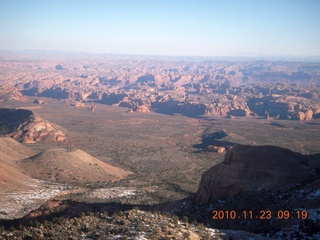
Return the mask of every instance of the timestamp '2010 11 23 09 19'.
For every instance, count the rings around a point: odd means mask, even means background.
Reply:
[[[308,218],[308,212],[305,210],[276,210],[278,211],[264,210],[255,211],[249,210],[240,211],[232,210],[213,210],[212,213],[212,219],[215,220],[225,220],[229,219],[233,220],[238,219],[255,219],[266,220],[277,219],[282,220],[295,219],[299,219],[304,220]]]

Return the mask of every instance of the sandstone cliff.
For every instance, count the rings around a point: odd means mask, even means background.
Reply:
[[[223,161],[219,164],[204,172],[197,192],[196,198],[197,204],[204,204],[243,192],[260,189],[271,190],[285,190],[300,182],[308,177],[312,167],[307,167],[310,157],[283,148],[272,146],[252,146],[240,145],[231,149],[227,152]]]

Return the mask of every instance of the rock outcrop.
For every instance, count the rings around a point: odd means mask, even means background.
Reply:
[[[0,109],[0,133],[11,137],[25,143],[33,143],[41,141],[47,141],[52,142],[57,141],[61,142],[65,141],[65,133],[58,127],[51,123],[34,114],[32,111],[23,109]]]
[[[203,173],[201,181],[197,193],[196,198],[197,204],[205,204],[220,199],[240,193],[258,189],[273,190],[285,190],[300,182],[308,177],[311,170],[307,167],[310,157],[290,150],[274,146],[252,146],[238,145],[228,151],[225,156],[223,162],[215,166]]]
[[[210,145],[207,147],[208,151],[214,152],[221,153],[225,152],[225,147],[223,147],[219,146],[221,147],[218,146]]]
[[[148,107],[144,105],[140,106],[138,106],[132,110],[135,112],[148,113],[150,113],[150,111]]]
[[[45,102],[41,99],[36,99],[32,102],[35,104],[44,104]]]
[[[24,95],[14,87],[4,87],[0,85],[0,102],[14,101],[23,102],[26,100],[26,97],[22,96]]]

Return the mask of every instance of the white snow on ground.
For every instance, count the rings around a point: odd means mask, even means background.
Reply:
[[[137,240],[147,240],[149,239],[145,237],[145,234],[147,233],[141,232],[139,233],[142,234],[138,236],[134,239]]]
[[[21,217],[45,203],[45,201],[51,198],[62,191],[63,187],[55,184],[46,184],[43,182],[35,179],[26,183],[32,190],[17,190],[13,191],[9,189],[5,191],[0,191],[0,219],[9,219]]]
[[[123,187],[115,187],[113,188],[107,188],[97,189],[90,193],[89,197],[104,199],[108,198],[112,198],[128,196],[136,195],[137,193],[136,189]]]
[[[67,185],[59,184],[53,184],[46,182],[34,179],[31,180],[31,181],[26,184],[33,190],[12,190],[0,191],[0,219],[9,219],[18,218],[23,216],[27,214],[33,210],[38,208],[48,200],[59,194],[65,195],[66,194],[77,191],[80,192],[86,192],[90,197],[100,199],[106,199],[131,196],[154,191],[153,189],[137,189],[128,187],[124,187],[104,188],[92,190],[83,188],[71,189]]]

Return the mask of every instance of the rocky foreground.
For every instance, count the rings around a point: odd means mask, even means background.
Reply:
[[[0,238],[9,239],[102,239],[189,239],[193,240],[208,239],[229,239],[235,237],[238,239],[246,239],[250,238],[259,239],[269,239],[269,238],[259,235],[243,231],[220,230],[206,227],[201,223],[194,222],[190,223],[187,217],[180,218],[177,216],[170,217],[159,212],[150,212],[142,211],[135,207],[134,209],[126,211],[120,211],[113,213],[109,213],[105,211],[101,212],[80,212],[79,216],[67,218],[60,217],[56,217],[49,221],[40,222],[31,220],[25,225],[18,224],[6,225],[10,229],[0,228]]]

